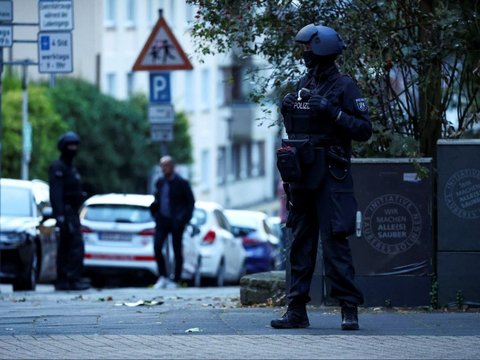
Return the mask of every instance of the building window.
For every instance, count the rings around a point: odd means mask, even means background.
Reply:
[[[188,26],[189,26],[193,25],[194,17],[194,12],[195,10],[193,5],[191,4],[186,4],[186,12],[185,17],[187,25]]]
[[[146,18],[147,24],[150,28],[153,27],[158,19],[159,15],[158,11],[159,9],[153,4],[157,2],[153,0],[148,0],[147,5],[147,11]]]
[[[264,150],[265,146],[263,141],[258,141],[253,143],[252,142],[251,150],[250,165],[251,163],[250,174],[253,177],[263,176],[265,173],[265,157]]]
[[[201,83],[202,88],[201,101],[202,99],[201,107],[202,105],[202,110],[208,110],[210,107],[210,96],[211,90],[210,77],[210,73],[209,69],[205,68],[206,69],[202,69],[201,75],[202,79],[202,85]]]
[[[229,180],[234,180],[232,179],[238,180],[240,177],[240,145],[238,144],[232,144],[231,153],[231,160],[230,173]]]
[[[134,90],[134,85],[135,87],[134,80],[134,74],[133,72],[129,72],[128,74],[127,72],[127,97],[130,98],[133,96]]]
[[[195,87],[194,76],[194,72],[192,71],[189,71],[185,72],[185,111],[189,112],[193,112],[195,109],[195,100],[194,91]]]
[[[216,98],[217,106],[221,106],[225,105],[225,72],[222,68],[218,70],[217,83],[217,94]]]
[[[170,0],[169,9],[169,18],[165,20],[170,24],[173,30],[175,27],[175,10],[178,5],[178,0]]]
[[[116,25],[116,0],[104,0],[105,9],[105,13],[104,23],[105,27],[115,27]]]
[[[226,68],[222,69],[223,75],[222,73],[223,92],[222,90],[224,104],[237,103],[245,103],[247,99],[248,90],[247,81],[244,81],[244,69],[239,66],[233,66]]]
[[[136,7],[135,0],[126,0],[126,12],[125,23],[127,27],[134,27],[136,24]]]
[[[226,147],[223,146],[218,148],[217,159],[217,185],[221,185],[226,183],[227,173],[227,158]]]
[[[113,97],[116,97],[116,91],[117,87],[116,82],[116,74],[114,73],[108,73],[106,76],[106,83],[107,87],[106,90],[107,94]]]
[[[241,179],[245,179],[248,177],[249,173],[249,168],[248,170],[249,164],[249,156],[248,158],[249,152],[249,148],[248,144],[245,143],[240,145],[240,157],[239,178]]]
[[[210,167],[210,150],[206,149],[202,151],[201,156],[201,182],[203,191],[208,191],[210,188],[210,174],[211,176]]]

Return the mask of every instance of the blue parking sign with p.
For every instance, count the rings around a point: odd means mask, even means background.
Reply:
[[[150,73],[150,103],[171,103],[170,77],[170,72],[157,72],[155,73]]]

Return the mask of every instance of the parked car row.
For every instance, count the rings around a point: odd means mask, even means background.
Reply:
[[[269,218],[264,213],[244,210],[225,210],[216,202],[196,201],[192,218],[183,235],[183,247],[184,265],[181,278],[193,286],[199,286],[203,283],[215,286],[238,282],[241,277],[248,273],[273,270],[279,266],[279,240],[271,228]],[[84,264],[87,275],[95,279],[114,277],[129,272],[154,280],[159,276],[154,251],[155,223],[149,208],[153,200],[153,195],[123,194],[94,195],[85,202],[80,210],[81,230],[85,245],[85,255]],[[12,283],[15,290],[34,290],[37,282],[50,282],[56,279],[56,255],[59,237],[55,219],[51,217],[48,183],[40,181],[2,179],[0,185],[1,192],[0,217],[0,281]],[[167,243],[163,251],[172,272],[174,264],[172,245]]]
[[[11,179],[0,179],[0,281],[4,283],[12,283],[14,291],[23,290],[34,290],[38,281],[52,281],[56,279],[56,265],[57,241],[56,221],[51,218],[51,210],[49,200],[49,188],[47,183],[37,180],[30,181]]]

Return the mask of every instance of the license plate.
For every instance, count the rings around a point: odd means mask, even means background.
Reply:
[[[128,242],[132,241],[132,235],[130,234],[121,233],[109,232],[103,232],[99,233],[99,239],[103,241],[113,241],[124,242]]]

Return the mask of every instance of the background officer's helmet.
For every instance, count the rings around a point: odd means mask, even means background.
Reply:
[[[309,44],[313,53],[318,56],[323,56],[340,55],[346,46],[340,35],[332,28],[320,25],[309,24],[301,29],[297,34],[294,41],[304,44]]]
[[[74,132],[70,131],[65,133],[60,137],[57,146],[58,144],[58,149],[61,151],[65,150],[66,146],[69,144],[79,144],[80,140],[79,136]]]

